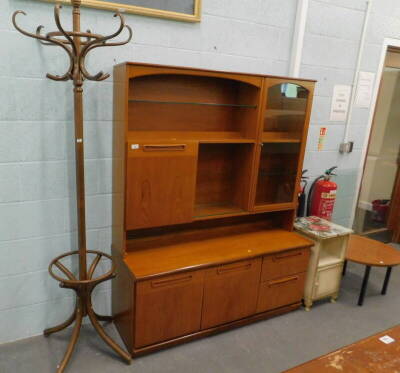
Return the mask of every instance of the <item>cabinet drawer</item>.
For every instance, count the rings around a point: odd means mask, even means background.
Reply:
[[[195,271],[169,276],[160,277],[155,279],[136,283],[136,314],[135,347],[137,348],[152,344],[197,331],[200,329],[203,291],[203,285],[204,271]]]
[[[257,307],[257,312],[262,312],[270,310],[295,303],[300,302],[303,296],[305,277],[305,273],[299,273],[301,274],[292,275],[277,279],[267,281],[260,284],[260,288]]]
[[[183,143],[179,144],[169,143],[140,143],[136,144],[128,144],[126,174],[126,230],[190,222],[193,218],[198,147],[197,143]]]
[[[205,280],[203,310],[202,323],[201,328],[205,329],[242,318],[254,313],[256,308],[259,280],[261,265],[261,259],[242,261],[210,269],[206,273]]]
[[[263,260],[261,280],[263,282],[272,279],[294,274],[304,272],[306,272],[308,265],[309,257],[310,253],[308,247],[303,249],[299,249],[287,251],[264,257]]]

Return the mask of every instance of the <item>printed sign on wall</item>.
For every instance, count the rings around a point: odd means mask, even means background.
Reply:
[[[363,108],[369,108],[371,102],[375,78],[375,74],[370,72],[364,72],[360,71],[358,76],[357,93],[356,92],[355,105]]]
[[[330,121],[334,121],[339,122],[346,121],[349,106],[351,91],[351,86],[347,85],[335,85],[334,88],[331,108]]]

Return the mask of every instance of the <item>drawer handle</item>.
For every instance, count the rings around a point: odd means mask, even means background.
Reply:
[[[292,276],[285,278],[269,282],[268,286],[270,287],[286,283],[293,281],[296,281],[300,278],[297,276]]]
[[[184,151],[186,148],[186,144],[160,144],[152,145],[148,144],[150,145],[143,145],[143,151],[147,152],[156,151]]]
[[[183,277],[179,278],[162,280],[156,280],[151,282],[151,286],[154,288],[177,284],[190,281],[191,280],[193,276],[191,275],[190,275]]]
[[[283,254],[274,256],[273,259],[273,261],[276,261],[288,258],[297,256],[301,256],[303,253],[304,252],[300,251],[299,252]]]
[[[233,271],[246,270],[250,268],[252,264],[251,263],[247,263],[249,264],[234,266],[236,267],[224,268],[218,268],[217,270],[217,274],[220,275],[224,275],[222,274],[233,272]]]

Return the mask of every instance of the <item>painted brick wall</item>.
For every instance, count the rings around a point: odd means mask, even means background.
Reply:
[[[55,82],[45,79],[46,72],[63,73],[67,62],[64,52],[56,48],[44,47],[14,31],[9,18],[15,9],[24,9],[29,16],[19,18],[20,24],[34,32],[38,24],[44,24],[47,31],[54,27],[51,5],[34,0],[0,0],[0,289],[0,343],[40,334],[43,329],[63,320],[73,307],[73,294],[58,288],[58,284],[48,276],[47,267],[50,259],[62,252],[76,249],[72,123],[72,84]],[[287,75],[296,5],[296,0],[203,0],[203,19],[198,25],[131,15],[125,16],[135,32],[132,44],[110,50],[98,49],[88,59],[90,72],[104,71],[112,72],[112,65],[126,60],[280,75]],[[350,203],[354,198],[354,186],[359,165],[362,142],[369,110],[355,110],[350,136],[357,140],[353,154],[342,156],[336,151],[344,132],[343,124],[328,122],[333,84],[350,84],[352,80],[365,5],[361,0],[312,0],[310,5],[301,76],[318,79],[305,165],[313,176],[319,174],[328,166],[335,164],[340,166],[339,182],[342,186],[335,217],[338,222],[349,225]],[[88,247],[109,252],[111,216],[111,148],[112,120],[112,77],[103,83],[85,83],[85,123]],[[393,0],[381,0],[372,17],[362,69],[372,71],[376,70],[383,37],[400,37],[400,4]],[[95,32],[108,33],[117,26],[111,13],[83,8],[82,22]],[[109,283],[95,293],[95,303],[102,313],[110,310]],[[329,127],[326,148],[317,154],[316,143],[319,127]],[[69,7],[65,7],[62,19],[66,25],[70,25]]]

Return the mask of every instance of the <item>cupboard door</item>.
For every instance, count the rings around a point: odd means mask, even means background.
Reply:
[[[282,278],[266,281],[268,282],[261,283],[257,307],[257,312],[262,312],[270,310],[295,303],[300,302],[303,296],[304,291],[305,273],[301,273],[295,275],[287,276]]]
[[[267,280],[303,272],[306,272],[308,265],[310,253],[310,249],[306,248],[300,249],[292,250],[267,256],[263,258],[261,281],[263,282]]]
[[[193,218],[198,147],[197,143],[167,144],[156,144],[129,144],[126,175],[126,230],[190,222]]]
[[[203,312],[201,328],[205,329],[249,316],[255,312],[256,306],[261,267],[261,259],[250,260],[238,262],[227,265],[223,265],[206,271],[204,291]]]
[[[194,332],[200,330],[203,289],[203,285],[204,271],[196,271],[175,275],[162,277],[152,280],[138,282],[136,286],[136,292],[135,347],[138,348],[156,343]]]
[[[339,263],[341,264],[320,268],[318,269],[315,280],[313,296],[313,299],[317,299],[337,293],[339,290],[342,274],[343,267],[343,263]]]

